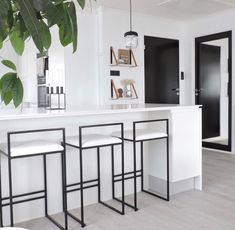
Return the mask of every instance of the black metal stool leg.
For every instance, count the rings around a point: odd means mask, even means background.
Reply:
[[[170,168],[169,163],[169,137],[167,137],[167,201],[170,201],[170,177],[169,166]]]
[[[125,174],[124,170],[125,172],[124,157],[124,142],[122,142],[121,147],[121,156],[122,160],[121,158],[122,166],[122,213],[124,216],[125,212],[125,185],[124,172]],[[122,131],[123,133],[123,130]]]
[[[3,227],[3,215],[2,200],[2,178],[1,163],[1,154],[0,156],[0,227]]]
[[[68,228],[68,223],[67,206],[67,199],[66,186],[67,182],[66,167],[66,158],[65,153],[66,155],[66,151],[64,148],[64,152],[61,153],[62,167],[62,184],[63,206],[64,215],[65,223],[65,230],[69,229]]]
[[[112,144],[111,149],[111,163],[112,177],[112,198],[115,199],[115,189],[114,174],[114,147]]]
[[[62,183],[62,187],[63,195],[62,193],[63,199],[63,203],[62,201],[63,206],[63,210],[65,213],[65,206],[64,191],[64,157],[62,151],[61,153],[61,167],[62,171],[61,169]]]
[[[98,201],[100,204],[101,200],[101,186],[100,171],[100,149],[98,146],[97,151],[97,168],[98,182]]]
[[[8,159],[8,163],[9,177],[9,197],[10,213],[10,224],[12,228],[14,226],[13,207],[13,199],[12,184],[12,171],[11,162],[11,158],[9,155]]]
[[[44,182],[45,198],[45,216],[48,217],[48,206],[47,191],[48,193],[47,184],[47,161],[45,153],[43,156],[43,161],[44,177]]]
[[[136,167],[136,143],[137,142],[133,141],[133,155],[134,171],[134,203],[135,211],[136,211],[138,210],[137,205],[137,182]]]
[[[141,191],[144,191],[144,165],[143,150],[143,141],[140,142],[141,154]]]
[[[81,226],[84,227],[85,227],[84,218],[84,204],[83,189],[83,164],[82,160],[83,162],[82,157],[82,148],[79,149],[80,157],[80,191],[81,207]]]

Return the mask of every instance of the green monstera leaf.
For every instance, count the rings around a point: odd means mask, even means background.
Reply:
[[[0,49],[3,47],[6,40],[10,40],[12,46],[18,55],[22,55],[25,47],[25,43],[28,38],[32,38],[33,42],[41,54],[50,48],[52,41],[50,30],[51,26],[57,26],[59,29],[59,35],[61,46],[67,46],[71,44],[73,47],[73,52],[76,52],[78,44],[78,29],[76,9],[76,4],[82,9],[84,9],[86,4],[86,0],[23,0],[0,0]],[[1,100],[7,105],[12,102],[13,102],[16,108],[22,103],[24,92],[22,83],[17,73],[15,64],[8,60],[3,60],[1,63],[13,71],[6,74],[0,78],[0,92]]]
[[[17,75],[16,70],[17,70],[15,64],[9,60],[2,60],[1,63],[5,66],[16,72],[9,72],[5,74],[4,74],[0,80],[0,93],[2,102],[6,105],[13,101],[14,106],[17,107],[22,103],[23,99],[24,92],[23,85],[20,79]]]

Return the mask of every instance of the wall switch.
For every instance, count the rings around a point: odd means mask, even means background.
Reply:
[[[111,70],[110,72],[110,76],[120,76],[120,71],[116,70]]]
[[[181,80],[185,80],[184,72],[181,72]]]

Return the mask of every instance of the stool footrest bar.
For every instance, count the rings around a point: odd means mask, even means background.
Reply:
[[[134,174],[134,171],[131,171],[129,172],[123,174],[126,175]],[[114,175],[114,177],[119,177],[123,175],[121,174],[118,174]],[[141,173],[141,170],[137,170],[136,173]]]
[[[98,184],[94,184],[96,185],[92,185],[83,187],[83,191],[85,189],[94,188],[92,187],[97,187],[100,185]],[[81,188],[77,188],[75,189],[67,190],[67,194],[68,193],[79,191],[81,190]]]
[[[39,196],[41,197],[36,197],[22,200],[20,201],[16,201],[12,202],[13,205],[23,203],[37,200],[42,199],[46,198],[44,197],[46,196]],[[2,204],[2,207],[8,206],[11,204],[9,203],[5,203],[7,204]]]
[[[46,190],[42,190],[38,191],[27,193],[16,195],[12,196],[13,200],[15,198],[25,197],[23,196],[29,196],[41,193],[44,193],[45,191]],[[8,198],[10,197],[6,197],[2,198],[2,201],[10,199]]]
[[[94,180],[83,181],[83,185],[84,184],[95,182],[98,182],[98,179],[92,179]],[[72,187],[81,185],[81,183],[79,182],[77,183],[69,184],[65,187]]]
[[[135,178],[134,176],[130,176],[132,177],[127,177],[123,179],[125,180],[129,180]],[[123,180],[121,179],[117,179],[113,181],[116,183],[117,182],[121,182]],[[136,175],[136,177],[141,177],[143,175]]]

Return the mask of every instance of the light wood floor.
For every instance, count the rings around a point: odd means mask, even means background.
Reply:
[[[235,230],[235,156],[227,155],[214,152],[204,151],[203,158],[203,173],[204,177],[203,188],[203,192],[191,191],[180,195],[176,197],[169,203],[141,193],[139,196],[139,206],[140,210],[136,212],[129,210],[125,216],[121,216],[98,204],[86,207],[86,221],[87,225],[86,230]],[[44,218],[20,224],[19,226],[32,230],[58,230],[54,225]],[[70,219],[70,230],[81,229],[80,225]]]

